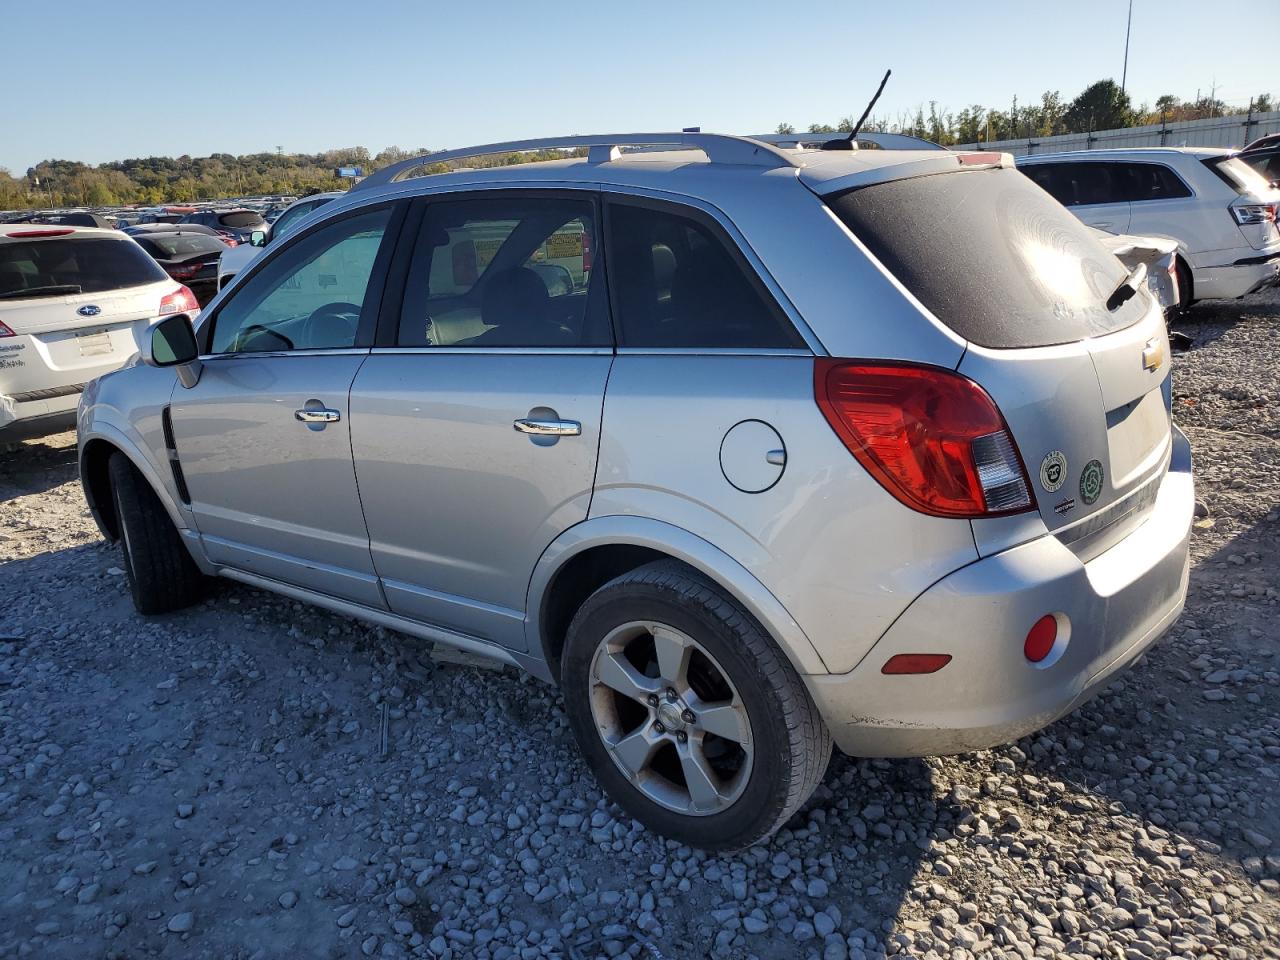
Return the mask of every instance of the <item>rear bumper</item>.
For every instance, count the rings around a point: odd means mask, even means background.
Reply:
[[[1172,462],[1149,518],[1120,542],[1086,564],[1051,534],[976,562],[948,576],[917,598],[853,671],[804,678],[841,751],[858,756],[921,756],[970,752],[1014,740],[1042,728],[1088,700],[1153,644],[1179,616],[1185,601],[1189,563],[1189,539],[1194,503],[1189,444],[1176,427]],[[1022,651],[1029,627],[1048,612],[1062,615],[1070,626],[1059,631],[1058,645],[1042,665],[1029,662]],[[890,657],[902,653],[946,653],[954,659],[935,674],[885,676],[879,670]]]
[[[77,390],[62,396],[23,401],[10,396],[0,395],[0,439],[8,441],[23,437],[41,435],[69,429],[75,426],[77,407],[82,394]]]
[[[1227,265],[1196,268],[1193,272],[1194,295],[1196,299],[1238,298],[1268,287],[1280,284],[1280,251],[1260,256],[1247,257]]]

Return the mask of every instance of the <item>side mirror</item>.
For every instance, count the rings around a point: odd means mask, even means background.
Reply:
[[[142,355],[143,362],[153,367],[176,367],[178,376],[184,387],[190,388],[198,382],[201,369],[198,347],[190,319],[186,315],[181,314],[168,317],[151,326]]]
[[[262,248],[267,244],[267,233],[263,230],[255,230],[251,232],[249,242],[250,246]]]

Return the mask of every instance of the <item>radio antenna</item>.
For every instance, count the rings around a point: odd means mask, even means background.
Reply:
[[[822,145],[822,150],[851,150],[855,148],[857,135],[860,131],[881,95],[891,74],[891,69],[887,69],[874,95],[847,138],[840,138],[828,141]]]

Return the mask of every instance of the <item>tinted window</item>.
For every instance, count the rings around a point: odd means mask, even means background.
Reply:
[[[1063,163],[1029,164],[1019,169],[1066,207],[1071,206],[1123,202],[1128,199],[1129,189],[1123,165],[1096,161],[1080,161]]]
[[[289,245],[244,284],[215,316],[210,351],[216,353],[340,348],[353,346],[378,250],[390,216],[388,208],[344,219],[318,230]]]
[[[1145,201],[1183,198],[1192,196],[1191,192],[1180,178],[1170,169],[1162,164],[1148,163],[1134,163],[1123,165],[1128,181],[1128,199],[1138,202]]]
[[[228,247],[217,238],[202,234],[167,234],[162,233],[140,238],[138,242],[154,255],[164,259],[203,253],[220,253]]]
[[[1132,297],[1112,313],[1105,308],[1108,297],[1126,278],[1126,268],[1100,245],[1087,227],[1013,169],[987,169],[904,179],[856,189],[827,200],[834,211],[862,242],[936,317],[964,338],[984,346],[1002,348],[1039,346],[1070,342],[1123,329],[1139,320],[1149,305],[1145,297]]]
[[[755,349],[804,347],[803,342],[780,311],[747,273],[749,267],[730,251],[727,240],[701,220],[660,209],[615,203],[610,206],[610,269],[621,346],[656,348],[700,348]]]
[[[324,198],[313,201],[301,202],[291,207],[280,215],[272,226],[273,236],[278,239],[287,228],[289,224],[296,222],[327,202],[330,198]]]
[[[62,294],[93,293],[152,283],[167,279],[167,274],[132,240],[86,237],[9,242],[0,245],[0,295],[10,299],[21,299],[24,291],[31,291],[31,296],[40,296],[39,288],[80,288],[61,290]]]
[[[415,247],[406,286],[397,343],[402,346],[546,347],[610,345],[611,337],[603,287],[593,276],[591,254],[596,233],[594,206],[590,200],[513,197],[442,201],[429,204]]]
[[[216,221],[222,226],[235,229],[252,228],[265,226],[265,222],[259,214],[251,211],[239,211],[217,215]]]

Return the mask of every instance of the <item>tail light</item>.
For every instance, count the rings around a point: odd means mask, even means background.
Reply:
[[[193,279],[199,272],[202,266],[201,264],[183,264],[179,265],[173,265],[165,268],[170,277],[175,280],[182,281]]]
[[[12,329],[2,322],[0,322],[0,338],[12,337],[17,336]]]
[[[950,371],[924,366],[870,364],[822,358],[815,363],[815,398],[828,422],[855,458],[894,497],[911,508],[933,516],[971,518],[1017,513],[1033,508],[1026,471],[1001,414],[989,396],[976,383]]]
[[[1277,219],[1277,204],[1236,204],[1229,208],[1238,224],[1245,225],[1275,223]]]
[[[176,291],[162,298],[159,311],[160,316],[179,313],[198,313],[200,308],[197,299],[190,289],[183,285]]]

